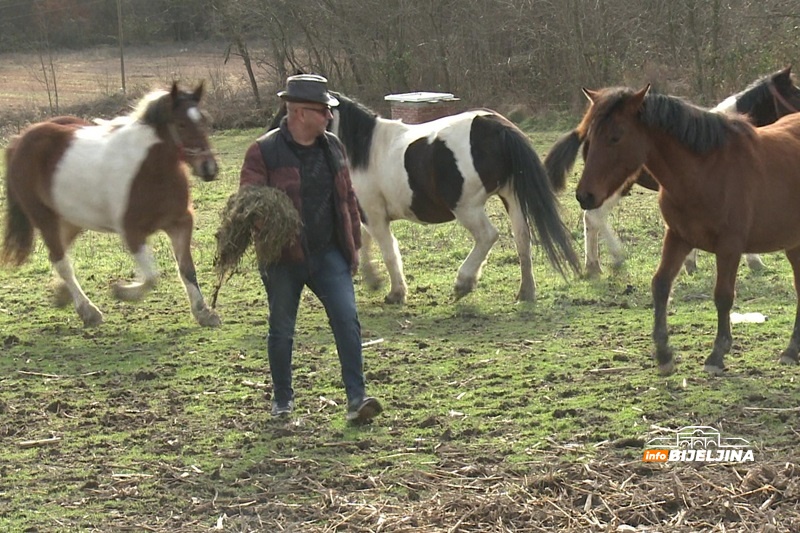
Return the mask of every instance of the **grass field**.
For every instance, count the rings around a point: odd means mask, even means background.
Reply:
[[[766,323],[734,325],[734,344],[725,378],[708,378],[701,370],[714,336],[713,257],[701,253],[699,273],[678,277],[668,320],[679,361],[675,375],[659,377],[650,356],[651,300],[648,283],[658,261],[662,229],[654,194],[637,189],[611,217],[630,255],[625,267],[594,280],[562,279],[546,264],[541,250],[533,251],[539,299],[533,306],[513,303],[520,274],[509,228],[498,201],[489,206],[501,233],[476,291],[457,303],[451,298],[456,269],[471,247],[465,231],[455,225],[423,226],[400,222],[393,225],[404,256],[410,291],[406,306],[390,306],[355,278],[365,343],[365,362],[369,392],[381,399],[387,411],[369,427],[347,427],[335,348],[321,307],[310,293],[304,293],[295,347],[296,413],[288,422],[269,418],[265,344],[267,312],[261,283],[251,265],[223,286],[217,306],[224,323],[220,329],[202,329],[193,322],[163,234],[151,240],[164,276],[149,298],[137,304],[115,302],[108,289],[112,281],[133,276],[133,264],[115,237],[87,233],[73,249],[74,266],[86,292],[105,313],[106,322],[97,329],[84,329],[74,311],[49,306],[49,266],[41,243],[32,261],[18,270],[0,270],[0,531],[635,531],[713,531],[797,530],[800,469],[795,463],[798,438],[798,370],[775,362],[791,331],[795,299],[787,262],[777,254],[767,255],[765,273],[740,272],[735,312],[763,312]],[[223,166],[220,181],[193,186],[196,221],[194,253],[201,285],[209,297],[213,284],[214,235],[225,200],[236,188],[242,154],[259,130],[217,132],[213,140]],[[649,465],[641,461],[646,440],[687,425],[706,425],[751,442],[757,462],[743,465]],[[564,218],[581,247],[581,213],[572,196],[574,177],[563,197]],[[530,132],[543,155],[561,131]]]

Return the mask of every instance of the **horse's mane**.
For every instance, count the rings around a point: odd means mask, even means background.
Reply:
[[[740,112],[753,109],[761,102],[772,97],[769,85],[785,71],[780,71],[775,73],[771,74],[753,82],[741,92],[735,95],[736,103],[736,109]]]
[[[169,123],[172,119],[172,111],[179,101],[184,100],[195,100],[195,96],[191,93],[174,89],[175,95],[168,91],[160,90],[152,91],[143,97],[136,105],[133,111],[129,116],[131,119],[139,121],[152,126],[157,126]],[[207,114],[202,110],[203,115],[208,119]]]
[[[162,90],[156,90],[149,93],[140,99],[129,116],[131,119],[151,125],[162,124],[166,122],[169,115],[170,97],[170,92]]]
[[[744,116],[729,116],[713,112],[690,103],[678,97],[650,92],[645,98],[638,115],[639,120],[648,126],[662,130],[696,153],[705,153],[723,146],[734,135],[752,135],[754,130]],[[594,103],[581,125],[582,131],[587,132],[589,125],[602,123],[622,107],[635,94],[634,90],[627,88],[611,88],[603,91],[603,96]]]
[[[346,149],[352,169],[364,168],[368,167],[374,131],[377,123],[378,115],[373,111],[358,102],[339,93],[330,91],[339,100],[339,104],[335,109],[339,116],[339,125],[337,134]]]

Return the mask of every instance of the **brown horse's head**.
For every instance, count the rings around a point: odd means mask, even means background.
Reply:
[[[642,125],[639,120],[640,110],[650,87],[649,85],[637,92],[617,88],[598,91],[583,89],[591,104],[579,127],[579,133],[584,139],[584,152],[585,164],[582,176],[576,191],[576,197],[583,209],[593,209],[600,206],[610,196],[624,185],[644,164],[646,155],[646,137],[640,134]]]
[[[216,178],[219,168],[208,138],[210,127],[210,121],[207,113],[199,108],[204,89],[202,82],[191,93],[179,90],[177,83],[173,83],[171,90],[145,102],[144,107],[140,112],[141,120],[155,127],[166,143],[172,143],[178,154],[192,169],[193,174],[205,181],[210,181]]]

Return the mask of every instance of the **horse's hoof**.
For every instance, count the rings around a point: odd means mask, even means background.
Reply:
[[[199,313],[195,316],[197,321],[201,326],[206,327],[219,327],[221,324],[221,320],[218,314],[214,311],[210,309],[205,309]]]
[[[383,280],[379,278],[374,278],[370,279],[365,277],[365,283],[367,287],[371,291],[377,291],[381,289],[383,285]]]
[[[708,373],[711,376],[716,376],[718,377],[724,375],[725,370],[724,366],[711,363],[706,363],[704,366],[704,371]]]
[[[746,260],[747,264],[751,271],[756,272],[760,272],[766,269],[766,265],[763,262],[760,257],[756,255],[757,256],[747,256]]]
[[[86,302],[77,307],[77,311],[84,324],[84,327],[95,327],[101,324],[104,319],[103,315],[96,306],[89,302]]]
[[[602,269],[599,262],[592,262],[585,265],[585,272],[584,277],[587,279],[594,279],[600,277],[602,273]]]
[[[454,293],[456,302],[470,293],[474,290],[477,284],[477,280],[457,280],[454,287]]]
[[[658,366],[658,371],[661,376],[668,376],[673,374],[675,369],[675,365],[674,360],[670,360],[665,363],[660,363]]]
[[[406,299],[405,294],[400,292],[391,292],[386,295],[384,299],[385,303],[390,304],[404,304]]]
[[[369,290],[376,291],[380,289],[383,285],[384,280],[379,276],[378,276],[374,267],[370,265],[371,266],[362,266],[361,269],[362,278]]]
[[[787,365],[797,365],[800,361],[798,361],[798,354],[796,351],[790,352],[789,350],[785,350],[781,355],[779,359],[779,363]]]
[[[112,294],[117,300],[129,302],[134,302],[142,300],[149,290],[150,287],[142,283],[129,283],[117,282],[112,285]]]
[[[535,293],[531,292],[526,292],[521,291],[517,294],[516,301],[522,303],[534,303],[536,299]]]
[[[62,282],[55,286],[52,298],[52,302],[54,306],[58,308],[62,308],[68,306],[72,301],[72,297],[66,284]]]

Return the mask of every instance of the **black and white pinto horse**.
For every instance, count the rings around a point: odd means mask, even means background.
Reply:
[[[791,78],[791,66],[753,82],[743,91],[729,97],[714,107],[712,111],[722,113],[735,113],[747,115],[751,123],[759,127],[773,123],[783,116],[800,111],[800,88],[794,85]],[[591,277],[601,274],[601,267],[599,259],[599,236],[605,240],[615,268],[621,267],[625,260],[622,244],[608,222],[609,214],[629,192],[633,181],[609,198],[598,208],[584,211],[584,240],[585,274]],[[646,171],[642,170],[634,181],[639,185],[651,190],[658,190],[658,185]],[[693,250],[683,262],[688,274],[697,270],[697,250]],[[753,270],[759,270],[765,266],[757,254],[745,254],[747,264]],[[551,158],[552,150],[546,159],[546,165]]]
[[[456,220],[468,230],[475,240],[474,246],[460,267],[455,282],[455,297],[461,298],[475,289],[482,267],[499,234],[486,213],[485,205],[490,195],[499,195],[509,215],[521,269],[521,281],[517,297],[521,301],[534,301],[536,289],[532,271],[531,233],[533,229],[551,264],[564,276],[568,269],[579,271],[579,261],[572,247],[572,237],[562,221],[555,192],[564,188],[565,182],[552,184],[530,141],[520,129],[498,113],[483,109],[470,111],[420,124],[406,124],[398,120],[384,119],[363,105],[341,94],[334,93],[341,103],[333,111],[331,129],[343,142],[350,162],[352,183],[363,214],[361,261],[362,274],[369,287],[376,288],[381,285],[371,258],[371,240],[377,240],[391,280],[391,288],[385,299],[389,303],[402,303],[406,300],[407,287],[397,241],[390,229],[390,222],[401,219],[432,224]]]

